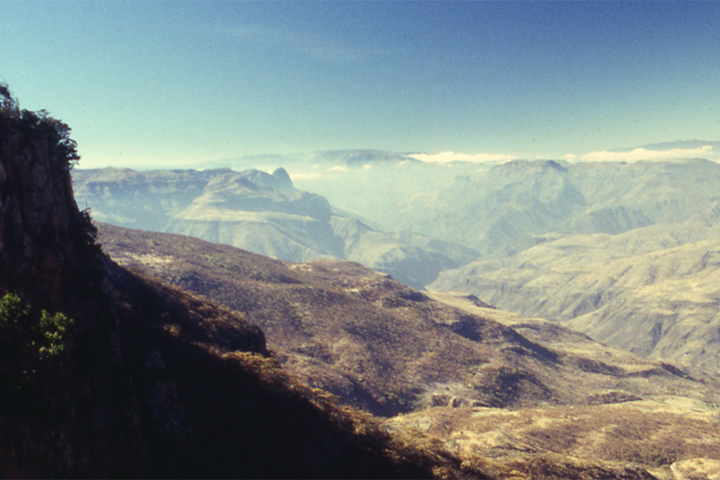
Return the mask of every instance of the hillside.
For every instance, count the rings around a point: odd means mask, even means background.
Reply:
[[[719,406],[709,396],[700,401],[689,396],[690,385],[668,394],[633,396],[617,390],[591,397],[582,405],[539,407],[517,410],[479,408],[467,409],[441,406],[396,417],[391,420],[400,429],[415,428],[443,439],[447,445],[457,451],[504,459],[511,464],[513,459],[522,465],[528,462],[539,470],[558,459],[620,465],[640,464],[660,480],[678,480],[693,478],[714,478],[720,474],[720,445],[716,433],[720,425]],[[608,357],[607,347],[592,341],[580,343],[558,334],[562,330],[556,323],[541,319],[531,319],[497,309],[489,309],[473,296],[449,292],[431,292],[431,297],[472,314],[483,315],[515,329],[530,339],[551,348],[568,349],[604,363]],[[716,379],[704,377],[704,384],[716,392],[720,385]],[[651,390],[658,380],[646,376],[646,387]],[[574,478],[579,475],[569,470],[566,478]],[[573,388],[584,388],[579,380]],[[596,369],[602,376],[610,372]]]
[[[714,248],[704,244],[677,251],[662,251],[717,238],[719,171],[717,164],[703,160],[583,164],[531,161],[514,161],[459,176],[447,184],[430,181],[442,167],[415,162],[381,152],[336,152],[300,161],[327,169],[315,185],[334,185],[333,201],[371,203],[375,207],[363,210],[372,224],[387,224],[398,231],[380,231],[350,215],[321,209],[326,220],[311,219],[307,211],[285,225],[300,225],[279,230],[278,223],[263,224],[275,240],[259,230],[254,217],[276,215],[268,205],[288,192],[301,196],[281,169],[272,175],[250,169],[244,172],[218,171],[137,172],[89,171],[77,174],[75,183],[101,218],[104,212],[126,210],[123,218],[142,218],[133,208],[164,202],[170,219],[162,230],[187,233],[212,241],[226,243],[287,260],[329,257],[355,261],[411,286],[474,293],[484,301],[515,312],[557,320],[596,339],[652,359],[665,360],[711,373],[718,371],[713,262],[700,268],[702,256]],[[248,193],[231,185],[251,185],[255,196],[268,197],[255,213],[245,199]],[[314,246],[311,255],[292,253],[288,241]],[[194,202],[182,207],[171,192],[188,191]],[[144,188],[155,192],[147,195],[138,193]],[[416,193],[424,185],[428,192]],[[415,192],[410,200],[403,195]]]
[[[669,465],[700,458],[715,459],[718,444],[712,437],[700,446],[692,443],[720,426],[717,422],[720,386],[709,377],[691,377],[671,365],[643,360],[629,353],[604,346],[583,335],[544,320],[525,318],[484,306],[477,300],[414,290],[356,264],[326,260],[291,265],[232,248],[174,235],[152,233],[100,225],[103,246],[117,262],[206,296],[243,313],[266,332],[269,348],[285,369],[315,387],[329,390],[343,403],[389,417],[388,426],[400,432],[417,429],[442,439],[448,448],[460,454],[490,456],[506,468],[517,470],[519,478],[543,478],[551,469],[560,478],[584,478],[592,464],[619,472],[630,462],[648,469],[661,478],[673,478]],[[651,441],[633,437],[638,425],[657,425]],[[616,439],[620,447],[589,452],[584,446]],[[575,441],[556,447],[569,428],[576,429]],[[519,415],[525,420],[510,424],[505,420]],[[538,438],[529,448],[528,432]],[[577,418],[568,424],[555,419]],[[579,418],[588,419],[581,429]],[[612,424],[612,436],[604,436]],[[641,475],[626,470],[622,475]]]

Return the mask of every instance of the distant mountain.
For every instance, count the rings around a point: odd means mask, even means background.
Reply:
[[[253,190],[247,186],[276,176],[256,171],[179,172],[152,175],[178,175],[177,188],[159,182],[152,192],[140,189],[124,196],[106,184],[75,180],[80,192],[88,185],[96,185],[90,205],[99,217],[129,218],[164,209],[169,218],[166,230],[227,243],[288,260],[299,261],[326,256],[357,261],[417,288],[437,280],[432,288],[465,291],[501,308],[563,321],[599,340],[648,356],[717,371],[715,349],[702,338],[713,339],[711,313],[698,313],[692,303],[674,301],[657,308],[638,291],[652,288],[638,279],[622,290],[624,272],[604,263],[621,259],[628,265],[650,261],[661,271],[677,254],[642,257],[655,251],[715,238],[720,220],[720,165],[702,159],[658,162],[572,164],[552,161],[515,161],[491,167],[438,184],[422,183],[441,166],[412,164],[357,171],[352,175],[339,174],[335,189],[369,193],[357,198],[372,223],[391,225],[390,231],[371,227],[348,214],[334,215],[329,203],[317,196],[261,185]],[[668,290],[664,298],[680,298],[696,273],[673,282],[678,292]],[[428,188],[412,197],[392,197],[393,192],[419,187]],[[708,318],[709,332],[692,322],[692,317]],[[597,235],[588,246],[576,235]],[[183,200],[179,191],[188,191],[193,200]],[[211,182],[202,175],[227,178]],[[119,172],[131,179],[139,173]],[[715,312],[708,304],[703,312]],[[108,169],[109,178],[119,174]],[[591,281],[598,275],[607,280]],[[118,225],[136,226],[115,220]]]
[[[607,233],[614,234],[654,224],[685,221],[691,217],[713,209],[720,198],[720,164],[703,160],[685,160],[672,162],[639,162],[631,164],[609,163],[562,164],[554,161],[515,161],[492,167],[489,171],[457,178],[452,182],[402,203],[393,217],[397,226],[436,238],[461,244],[479,251],[484,258],[499,258],[523,251],[552,236],[578,234]],[[380,219],[369,217],[371,221],[384,222]]]
[[[720,288],[720,228],[687,223],[656,225],[612,236],[603,234],[568,237],[534,247],[515,256],[504,259],[474,262],[457,270],[443,272],[429,288],[459,290],[475,293],[482,300],[523,314],[555,319],[565,325],[588,334],[596,340],[651,358],[668,360],[692,369],[720,375],[720,308],[717,295]]]
[[[279,167],[271,174],[256,170],[237,172],[228,169],[210,170],[138,171],[111,169],[74,171],[73,180],[78,201],[90,207],[96,219],[117,225],[148,230],[177,233],[235,246],[283,260],[298,261],[327,257],[360,261],[366,265],[391,274],[410,285],[421,287],[435,279],[441,270],[457,267],[477,258],[477,251],[412,233],[382,233],[353,218],[334,213],[329,203],[323,197],[296,189],[286,171]]]

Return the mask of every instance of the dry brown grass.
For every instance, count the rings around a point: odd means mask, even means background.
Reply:
[[[520,458],[526,460],[539,454],[550,454],[618,467],[633,464],[649,469],[667,473],[671,464],[696,458],[720,459],[720,441],[717,436],[720,426],[720,412],[710,407],[678,406],[670,401],[665,403],[641,401],[618,404],[585,406],[564,406],[510,410],[502,410],[483,408],[452,408],[441,407],[395,418],[393,421],[405,426],[422,425],[426,431],[463,451],[498,458]]]

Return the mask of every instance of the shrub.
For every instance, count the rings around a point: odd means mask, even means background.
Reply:
[[[0,379],[4,390],[18,390],[34,382],[39,371],[60,373],[65,359],[65,347],[69,332],[74,322],[61,313],[52,314],[43,310],[39,314],[35,313],[14,293],[7,293],[0,301]]]

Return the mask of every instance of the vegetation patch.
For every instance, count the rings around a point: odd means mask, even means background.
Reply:
[[[31,405],[37,405],[40,400],[39,396],[46,386],[44,382],[51,381],[53,386],[67,374],[68,348],[74,321],[61,313],[51,314],[44,310],[35,312],[14,293],[8,293],[0,299],[0,383],[3,387],[0,401],[5,409],[21,413]]]

